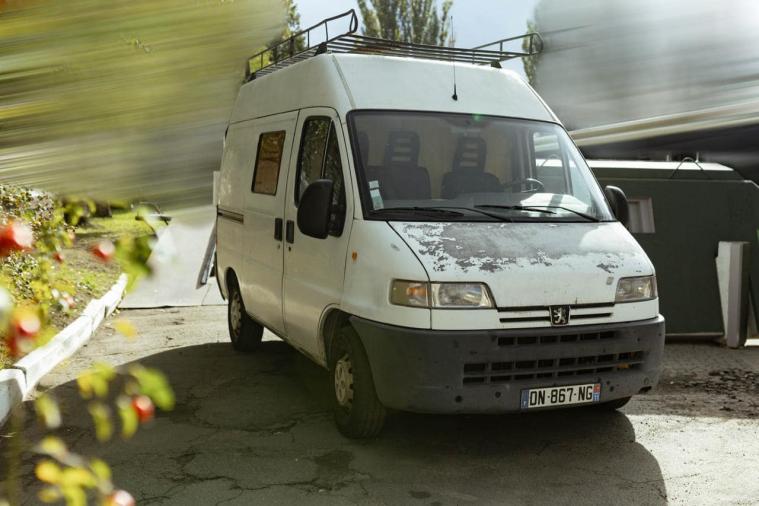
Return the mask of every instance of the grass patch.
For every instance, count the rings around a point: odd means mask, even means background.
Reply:
[[[122,212],[118,213],[114,213],[111,218],[90,218],[86,224],[79,227],[76,229],[77,240],[86,243],[94,239],[101,240],[105,238],[114,241],[123,236],[141,236],[154,233],[153,229],[144,220],[138,219],[135,212]]]

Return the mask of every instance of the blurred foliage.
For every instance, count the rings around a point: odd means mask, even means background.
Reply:
[[[435,45],[453,45],[450,30],[450,20],[449,15],[453,0],[444,0],[439,11],[434,0],[369,0],[369,4],[364,0],[358,0],[358,4],[364,24],[363,33],[368,36],[413,43]]]
[[[280,0],[207,0],[195,3],[184,0],[65,0],[6,0],[0,3],[0,128],[0,179],[60,192],[96,195],[102,198],[139,198],[178,203],[207,201],[211,191],[211,171],[218,169],[223,131],[243,74],[245,59],[283,30],[287,6]]]
[[[113,218],[94,218],[91,214],[97,208],[92,200],[69,198],[58,200],[51,194],[11,185],[0,185],[0,288],[8,300],[6,309],[0,308],[0,368],[8,358],[17,358],[36,346],[43,344],[63,326],[71,320],[90,298],[101,295],[114,283],[120,271],[128,274],[130,287],[140,278],[152,272],[146,263],[155,239],[153,231],[144,219],[137,221],[134,213],[122,213]],[[104,246],[110,246],[115,263],[98,256],[95,250]],[[18,230],[28,230],[29,249],[16,244],[19,239]],[[31,336],[25,327],[36,318],[40,328]],[[88,232],[74,243],[76,229]]]
[[[81,398],[88,402],[87,407],[93,422],[96,438],[101,442],[110,441],[117,429],[112,414],[115,407],[121,423],[121,437],[125,439],[131,438],[142,424],[150,422],[153,416],[153,406],[165,411],[173,409],[175,400],[173,391],[164,375],[159,371],[136,364],[117,368],[105,363],[97,363],[76,378]],[[98,459],[87,459],[71,452],[59,438],[47,435],[36,447],[36,452],[46,457],[37,463],[35,474],[40,481],[46,484],[38,496],[44,502],[57,502],[64,499],[69,505],[86,504],[88,497],[95,496],[104,504],[116,493],[121,494],[125,492],[114,491],[109,465]],[[56,401],[47,393],[38,397],[35,402],[37,416],[47,430],[57,429],[61,423],[60,409]]]
[[[107,263],[117,260],[121,270],[129,273],[131,282],[151,272],[147,265],[154,236],[145,216],[136,221],[136,213],[124,213],[132,220],[106,218],[120,224],[112,230],[92,216],[98,207],[110,215],[109,207],[86,199],[70,198],[59,200],[50,194],[7,185],[0,185],[0,349],[15,360],[43,344],[56,332],[50,314],[55,308],[71,312],[75,306],[74,296],[62,290],[59,274],[68,272],[81,277],[90,271],[64,270],[66,262],[61,250],[74,244],[76,226],[89,221],[118,237],[115,244],[101,235],[84,240],[95,243],[87,252],[91,263]],[[77,377],[79,395],[91,417],[96,438],[102,442],[110,441],[119,428],[114,413],[118,413],[121,438],[131,438],[141,425],[152,422],[156,408],[164,411],[173,409],[176,396],[162,372],[136,364],[118,368],[106,363],[95,363]],[[43,485],[38,496],[43,503],[63,502],[71,506],[85,505],[92,501],[103,505],[135,504],[129,492],[114,488],[109,466],[102,460],[83,457],[70,451],[62,440],[50,434],[63,426],[63,411],[50,392],[39,392],[34,401],[37,419],[47,434],[33,449],[44,457],[36,463],[35,476]],[[9,433],[12,437],[5,456],[9,471],[5,486],[6,498],[13,504],[20,503],[22,485],[18,475],[21,455],[21,408],[12,409]],[[130,339],[136,338],[137,330],[132,323],[122,319],[114,323],[114,329]],[[71,286],[81,286],[81,280]]]
[[[523,57],[522,60],[525,74],[531,86],[536,87],[537,83],[536,68],[540,58],[541,52],[528,56]],[[534,20],[527,20],[527,29],[526,33],[537,33],[537,27]],[[525,38],[522,43],[522,50],[529,53],[531,40],[529,38]]]
[[[54,259],[61,249],[72,245],[72,226],[65,222],[64,209],[52,195],[9,185],[0,185],[0,234],[4,246],[0,255],[0,289],[6,292],[9,299],[8,307],[0,308],[0,333],[0,358],[5,362],[7,354],[17,357],[29,351],[32,347],[46,342],[56,331],[50,324],[51,311],[68,313],[75,303],[68,284],[57,279]],[[31,231],[29,240],[34,250],[28,251],[18,243],[18,234],[11,232],[15,226]]]
[[[293,37],[302,30],[300,23],[300,15],[293,0],[282,0],[287,14],[287,19],[285,29],[266,44],[267,51],[259,58],[253,59],[249,61],[250,69],[253,72],[271,63],[284,59],[305,49],[306,49],[306,41],[305,37]],[[290,39],[290,44],[280,44]]]
[[[64,500],[68,506],[83,506],[88,504],[88,499],[94,495],[99,499],[98,503],[103,505],[120,504],[134,504],[133,498],[124,491],[114,489],[111,470],[107,463],[97,458],[88,459],[69,450],[63,441],[54,436],[45,436],[35,448],[35,451],[45,457],[38,462],[35,468],[35,476],[44,486],[38,494],[39,499],[45,503],[56,503]],[[113,497],[126,498],[126,502],[114,502]]]

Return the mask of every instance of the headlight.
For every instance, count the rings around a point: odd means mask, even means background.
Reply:
[[[390,299],[391,303],[397,305],[416,307],[429,307],[429,285],[425,282],[419,282],[396,280],[392,284]]]
[[[395,280],[392,284],[390,299],[392,304],[415,307],[450,308],[493,308],[493,302],[487,285],[480,283],[432,283]]]
[[[656,281],[655,276],[647,276],[643,277],[633,277],[620,279],[617,286],[616,295],[616,302],[629,302],[649,300],[656,298],[657,294]]]
[[[444,308],[476,307],[485,308],[489,308],[493,307],[492,301],[487,286],[481,283],[432,283],[432,299],[433,307]]]

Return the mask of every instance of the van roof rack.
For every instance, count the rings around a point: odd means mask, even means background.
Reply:
[[[407,57],[432,60],[469,63],[500,67],[500,62],[510,59],[534,55],[542,50],[543,42],[538,33],[530,33],[520,36],[503,39],[470,49],[402,42],[394,41],[357,34],[358,20],[355,10],[351,9],[345,13],[328,18],[248,58],[246,65],[245,83],[251,81],[257,77],[267,75],[298,62],[322,53],[355,53]],[[512,51],[504,49],[507,43],[513,43],[519,40],[527,40],[527,51]],[[330,25],[348,21],[348,30],[330,34]]]

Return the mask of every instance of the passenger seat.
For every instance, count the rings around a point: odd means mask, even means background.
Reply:
[[[418,134],[412,131],[393,131],[388,134],[388,140],[385,148],[384,163],[379,175],[380,189],[383,198],[390,200],[401,200],[412,199],[425,200],[431,198],[431,187],[429,175],[427,169],[418,165],[420,143]]]
[[[462,194],[492,192],[498,192],[502,190],[502,185],[496,176],[485,171],[487,148],[486,142],[481,137],[461,137],[458,141],[455,153],[451,172],[445,173],[442,184],[442,197],[446,199],[452,199]]]

